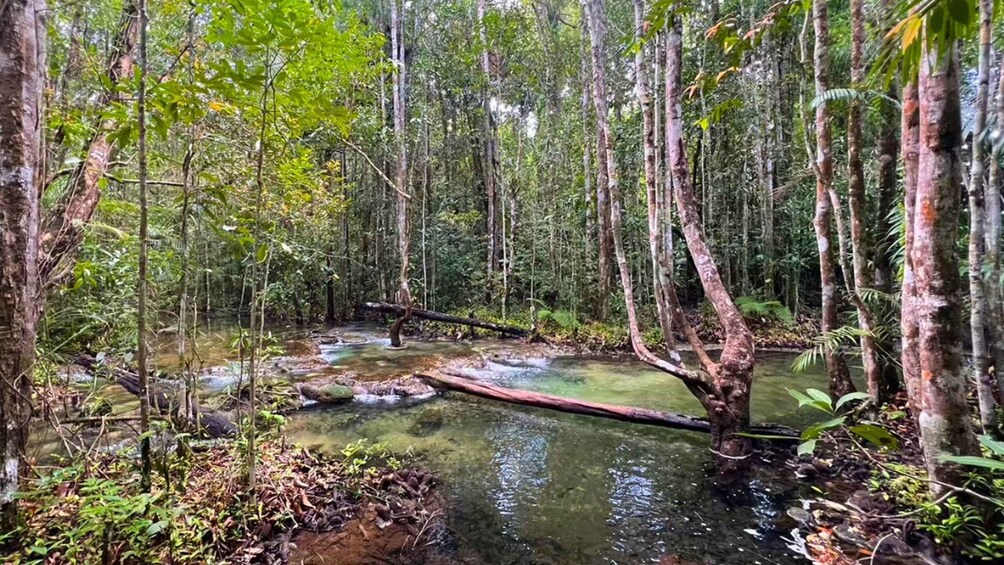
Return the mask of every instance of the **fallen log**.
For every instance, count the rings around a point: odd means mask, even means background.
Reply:
[[[506,335],[525,337],[531,334],[529,329],[489,322],[472,318],[466,318],[412,307],[412,317],[447,323],[475,327],[497,332]],[[360,305],[361,309],[402,316],[406,309],[401,305],[386,303],[367,302]]]
[[[710,433],[710,424],[706,420],[685,415],[676,414],[641,408],[598,403],[502,387],[480,382],[468,377],[421,373],[415,375],[437,390],[459,392],[497,401],[552,410],[561,412],[599,417],[640,424]],[[785,426],[770,424],[750,426],[750,433],[765,436],[780,436],[785,439],[797,439],[800,435],[798,430]]]
[[[103,364],[93,357],[88,355],[78,355],[76,362],[92,373],[100,369],[105,370],[115,382],[134,395],[139,396],[139,380],[137,374],[127,369],[116,366]],[[224,414],[214,410],[203,408],[197,404],[193,409],[197,416],[197,420],[200,424],[200,431],[211,437],[216,438],[235,435],[237,431],[236,425]],[[165,392],[161,390],[149,390],[150,404],[158,413],[178,420],[178,404]]]

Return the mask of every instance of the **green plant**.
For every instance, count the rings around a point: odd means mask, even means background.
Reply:
[[[403,463],[389,452],[387,442],[371,443],[364,438],[348,444],[341,450],[344,460],[346,474],[350,476],[372,476],[377,474],[382,465],[394,470],[400,469]]]
[[[872,422],[863,421],[847,426],[848,415],[838,415],[843,407],[850,402],[868,399],[867,393],[855,392],[843,396],[834,402],[828,394],[818,389],[810,388],[804,393],[788,388],[789,394],[798,401],[800,408],[806,406],[832,417],[808,427],[801,434],[801,442],[796,450],[799,455],[811,454],[815,449],[818,440],[824,433],[841,431],[852,435],[878,447],[895,449],[898,445],[898,440],[884,428]]]
[[[786,325],[790,325],[794,323],[794,318],[788,307],[776,300],[759,300],[750,296],[740,296],[735,301],[736,305],[739,309],[743,317],[749,320],[754,319],[758,319],[762,321],[778,321]]]

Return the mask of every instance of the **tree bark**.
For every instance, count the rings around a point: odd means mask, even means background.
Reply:
[[[606,135],[597,116],[595,128],[597,165],[596,190],[596,208],[598,231],[598,286],[599,290],[597,316],[599,321],[606,321],[610,313],[610,298],[613,276],[613,244],[610,214],[610,198],[606,144]],[[595,92],[595,77],[597,72],[603,72],[605,59],[597,59],[596,50],[592,46],[591,32],[588,23],[588,6],[583,2],[583,32],[587,34],[590,47],[589,55],[592,66],[592,76],[589,81],[589,87]]]
[[[904,223],[905,231],[904,270],[901,294],[901,332],[902,336],[901,355],[904,382],[907,390],[909,405],[914,418],[919,418],[921,409],[919,397],[920,384],[919,331],[915,305],[916,294],[915,273],[913,258],[914,230],[916,215],[917,188],[919,165],[919,129],[920,121],[917,81],[911,81],[903,88],[902,105],[901,143],[904,166]]]
[[[847,136],[848,143],[849,197],[854,288],[854,301],[860,327],[866,334],[859,338],[868,392],[872,402],[878,407],[885,401],[889,388],[884,385],[882,369],[880,365],[873,333],[875,329],[874,318],[863,297],[864,289],[872,287],[872,279],[869,272],[870,247],[867,238],[865,211],[866,203],[864,166],[861,155],[863,121],[861,103],[857,100],[851,100]],[[864,83],[865,75],[863,48],[865,41],[865,22],[863,0],[851,0],[852,45],[851,52],[851,79],[853,88],[860,89]]]
[[[749,440],[739,434],[750,428],[749,408],[754,362],[754,346],[753,337],[722,280],[706,240],[694,190],[691,184],[683,138],[682,94],[682,26],[679,16],[674,15],[668,32],[667,51],[667,150],[670,155],[671,173],[680,219],[687,245],[694,260],[706,297],[715,309],[718,320],[725,333],[725,343],[717,366],[707,368],[712,377],[708,393],[701,399],[707,411],[712,430],[713,448],[721,455],[719,463],[726,468],[739,466],[742,461],[734,457],[744,457],[750,450]]]
[[[401,347],[402,343],[400,335],[402,326],[412,318],[412,301],[409,284],[410,278],[410,224],[408,214],[408,205],[409,195],[407,177],[407,163],[405,119],[406,115],[405,100],[406,73],[403,36],[404,2],[398,7],[398,0],[391,0],[391,8],[392,60],[395,65],[395,72],[393,76],[393,112],[396,159],[395,179],[397,191],[397,239],[400,264],[399,275],[398,303],[404,307],[404,311],[392,324],[390,331],[391,347]]]
[[[483,85],[482,108],[483,129],[482,134],[484,167],[483,171],[487,209],[487,272],[489,284],[489,299],[491,295],[491,288],[494,284],[494,278],[499,269],[500,241],[501,225],[499,219],[498,172],[498,159],[495,121],[491,104],[491,63],[487,37],[487,28],[484,20],[486,8],[486,0],[478,0],[477,9],[477,23],[481,49],[481,66]]]
[[[76,168],[71,178],[69,186],[47,218],[41,237],[41,251],[39,273],[44,286],[49,287],[56,284],[73,271],[78,248],[83,238],[84,226],[89,222],[95,211],[100,197],[100,182],[108,169],[113,149],[107,137],[117,124],[113,119],[106,119],[100,123],[88,146],[86,157]],[[133,72],[134,54],[138,33],[138,3],[131,0],[124,3],[120,27],[120,33],[111,56],[108,70],[109,86],[98,106],[106,106],[119,98],[114,91],[119,82],[130,80]]]
[[[645,179],[649,249],[653,275],[652,280],[654,294],[656,299],[657,313],[667,352],[673,359],[679,362],[679,356],[675,349],[675,342],[673,338],[670,308],[667,302],[669,279],[665,269],[665,256],[661,248],[663,238],[659,207],[657,158],[655,132],[654,105],[651,94],[647,69],[646,52],[644,38],[646,25],[644,0],[633,0],[635,28],[635,40],[638,44],[638,49],[635,55],[635,83],[636,95],[642,110],[643,132],[644,175]]]
[[[816,199],[814,225],[818,247],[821,285],[821,332],[826,333],[837,329],[838,321],[835,267],[831,242],[831,220],[833,212],[830,196],[833,175],[832,146],[832,134],[830,126],[830,113],[826,102],[820,102],[816,108],[815,124],[817,137],[816,146]],[[829,89],[829,24],[826,0],[813,0],[813,15],[815,34],[815,61],[814,68],[816,97],[820,96]],[[831,396],[838,398],[855,390],[844,357],[838,348],[828,348],[825,355],[827,370],[829,375]]]
[[[18,523],[17,502],[14,496],[27,469],[25,456],[28,434],[28,421],[31,416],[31,386],[33,375],[38,317],[43,296],[38,271],[40,190],[44,173],[44,141],[42,129],[46,64],[46,23],[47,9],[44,0],[11,0],[0,5],[0,21],[4,22],[4,30],[0,35],[0,388],[0,441],[4,462],[0,470],[0,533],[10,533]]]
[[[148,492],[151,485],[152,462],[150,437],[146,433],[149,428],[148,360],[146,320],[147,312],[148,256],[149,238],[148,225],[146,125],[147,42],[147,0],[138,0],[139,24],[139,76],[137,103],[138,131],[138,168],[139,190],[139,239],[137,297],[137,355],[140,421],[140,451],[142,467],[141,472],[141,489]]]
[[[989,280],[993,283],[988,286],[988,300],[990,336],[990,348],[997,380],[996,386],[998,398],[1004,401],[1004,291],[999,283],[1001,279],[1001,193],[1002,189],[1001,158],[1004,153],[1004,135],[997,140],[990,161],[990,168],[986,194],[985,211],[988,219],[986,227],[986,250],[985,263],[989,265]],[[996,121],[999,129],[1004,129],[1004,70],[998,70],[999,80],[996,105]],[[997,57],[1004,62],[1004,51]]]
[[[567,413],[577,414],[668,428],[713,433],[713,425],[706,420],[680,414],[667,413],[643,408],[596,403],[587,401],[507,388],[481,382],[460,376],[436,374],[420,374],[416,375],[437,390],[459,392],[493,400],[519,405],[547,409]],[[749,426],[750,433],[774,436],[782,436],[784,441],[799,438],[799,432],[786,426],[771,424]]]
[[[929,476],[937,481],[959,485],[962,478],[959,466],[940,460],[943,455],[978,455],[979,449],[969,423],[970,414],[965,391],[965,378],[961,346],[961,288],[956,241],[960,206],[962,126],[961,122],[957,46],[951,45],[942,53],[932,52],[925,43],[922,49],[918,90],[919,110],[919,134],[917,192],[913,227],[914,235],[911,253],[914,271],[915,295],[913,302],[918,325],[919,389],[920,414],[918,420]],[[931,482],[933,492],[940,494],[944,487]]]
[[[989,93],[992,21],[994,0],[979,0],[980,24],[977,85],[977,93],[974,115],[971,174],[968,191],[970,219],[968,254],[968,271],[971,305],[970,326],[973,362],[973,377],[976,382],[981,425],[985,434],[998,436],[997,409],[994,378],[991,372],[986,327],[990,319],[987,310],[987,297],[983,282],[985,222],[984,193],[985,155],[983,138],[986,127]]]

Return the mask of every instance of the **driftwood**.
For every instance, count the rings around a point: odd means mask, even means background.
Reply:
[[[416,375],[437,390],[460,392],[493,400],[514,404],[547,409],[568,413],[599,417],[640,424],[710,433],[710,424],[706,420],[685,415],[662,412],[648,409],[598,403],[526,391],[511,389],[484,383],[465,377],[421,373]],[[793,428],[771,424],[750,426],[750,433],[768,436],[781,436],[794,439],[799,437],[799,432]]]
[[[215,410],[203,408],[196,403],[194,410],[200,423],[200,431],[211,437],[215,438],[235,435],[237,431],[236,425],[224,414]],[[136,372],[120,367],[101,364],[96,358],[86,355],[79,355],[75,361],[89,371],[94,372],[100,368],[108,372],[115,381],[129,392],[135,395],[139,396],[139,380]],[[159,413],[175,420],[179,417],[177,403],[164,391],[151,389],[149,390],[150,406]]]
[[[501,333],[501,334],[521,337],[530,336],[530,329],[493,323],[473,318],[466,318],[412,307],[412,316],[429,320],[480,328]],[[405,307],[396,304],[367,302],[360,305],[361,309],[402,316],[405,312]]]

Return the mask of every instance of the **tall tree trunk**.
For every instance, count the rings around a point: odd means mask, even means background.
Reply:
[[[100,182],[108,169],[113,149],[108,137],[116,126],[115,120],[109,117],[100,123],[88,146],[86,157],[77,166],[71,177],[69,186],[45,221],[45,225],[41,237],[41,252],[39,273],[44,286],[48,287],[56,284],[73,271],[78,247],[83,238],[83,226],[89,222],[95,211],[100,197]],[[133,72],[134,54],[138,31],[138,4],[133,0],[124,3],[119,34],[109,62],[108,73],[109,84],[98,106],[102,107],[121,100],[115,89],[120,82],[130,80]]]
[[[409,284],[410,276],[410,235],[408,211],[409,194],[408,190],[405,118],[406,114],[405,103],[406,69],[405,65],[403,32],[404,2],[399,6],[397,0],[391,0],[391,38],[392,60],[395,66],[395,72],[393,76],[393,114],[396,157],[395,179],[397,199],[397,239],[400,264],[399,275],[398,303],[405,307],[405,312],[394,321],[390,330],[391,347],[402,347],[400,333],[403,325],[411,320],[413,307]]]
[[[149,491],[151,484],[152,461],[150,437],[146,433],[149,428],[148,359],[146,318],[147,314],[147,278],[149,237],[148,228],[146,122],[147,46],[147,0],[138,0],[139,26],[139,76],[137,103],[138,131],[138,161],[139,207],[140,211],[139,228],[138,275],[137,292],[137,371],[139,388],[140,418],[141,490]]]
[[[979,0],[980,22],[977,91],[973,130],[971,174],[968,191],[970,222],[968,254],[968,270],[971,305],[970,325],[973,361],[973,377],[976,382],[981,424],[985,434],[998,435],[994,378],[990,372],[990,361],[986,336],[986,326],[988,321],[987,302],[983,281],[985,223],[984,194],[985,155],[983,138],[986,127],[989,95],[992,21],[994,0]]]
[[[195,424],[193,429],[198,429],[198,422],[193,422],[197,414],[195,399],[195,379],[191,369],[191,361],[188,348],[188,332],[190,304],[189,299],[191,275],[190,271],[191,255],[189,236],[189,220],[192,196],[192,168],[195,144],[195,128],[190,124],[186,133],[187,138],[186,149],[182,165],[182,207],[180,215],[179,245],[181,262],[180,271],[177,334],[177,347],[179,368],[182,372],[184,389],[182,399],[181,420]],[[188,56],[187,73],[189,84],[194,85],[194,36],[195,10],[193,9],[189,16],[187,31],[189,49],[193,50]]]
[[[635,40],[640,45],[635,55],[635,88],[643,118],[643,147],[648,227],[648,236],[652,273],[653,290],[656,300],[658,317],[667,351],[674,359],[679,360],[672,333],[671,315],[667,301],[669,279],[665,269],[664,260],[665,256],[661,250],[662,238],[657,179],[658,174],[655,129],[654,107],[649,84],[644,38],[646,26],[644,0],[633,0],[635,28]]]
[[[671,172],[680,219],[687,245],[693,258],[706,296],[713,306],[725,334],[725,342],[717,367],[707,367],[712,377],[710,392],[702,399],[712,428],[713,447],[722,456],[720,463],[737,466],[738,460],[729,458],[744,456],[750,448],[748,439],[738,434],[749,428],[749,408],[754,362],[754,344],[752,335],[722,281],[706,240],[694,190],[690,180],[683,137],[682,94],[682,26],[679,16],[674,16],[670,26],[667,44],[667,150],[670,154]]]
[[[915,304],[916,296],[915,271],[913,259],[914,229],[916,222],[916,208],[919,165],[919,131],[920,121],[917,81],[911,81],[903,88],[902,107],[901,141],[904,173],[904,221],[905,233],[904,270],[901,294],[901,363],[910,407],[915,419],[920,417],[921,409],[919,396],[920,388],[919,330]]]
[[[986,214],[988,219],[986,227],[986,252],[985,263],[989,265],[989,279],[992,283],[987,287],[988,308],[990,313],[989,322],[991,337],[990,349],[997,379],[997,396],[1004,401],[1004,290],[1001,286],[1001,200],[1002,180],[1000,160],[1004,150],[1004,135],[998,139],[990,160],[990,168],[986,194]],[[996,121],[998,129],[1004,129],[1004,69],[998,70],[999,78],[996,106]],[[997,57],[1004,62],[1004,51]]]
[[[483,171],[487,209],[487,272],[489,295],[491,300],[495,276],[499,269],[500,239],[501,224],[499,220],[498,165],[496,129],[491,101],[491,64],[485,19],[486,4],[485,0],[478,0],[477,9],[477,23],[481,49],[481,65],[483,85],[482,109],[483,117],[483,129],[482,134],[484,167]]]
[[[866,206],[864,166],[861,155],[863,120],[861,104],[859,100],[851,100],[847,136],[848,144],[849,194],[854,292],[853,300],[857,311],[859,326],[865,333],[860,339],[860,344],[868,392],[872,402],[877,406],[884,402],[889,388],[883,383],[883,372],[879,362],[874,335],[875,326],[873,314],[863,299],[864,289],[872,287],[872,279],[869,272],[869,257],[870,253],[867,237],[865,213]],[[865,40],[865,22],[863,0],[851,0],[852,39],[851,44],[851,79],[853,88],[860,89],[865,79],[863,52]]]
[[[17,503],[14,495],[19,489],[19,481],[26,473],[25,451],[28,437],[28,421],[31,416],[31,388],[35,358],[37,324],[43,298],[38,272],[40,191],[45,169],[42,126],[43,100],[46,66],[46,18],[48,13],[44,0],[11,0],[0,4],[0,21],[4,22],[4,31],[0,35],[0,82],[0,388],[0,448],[3,452],[4,463],[0,468],[0,533],[10,533],[17,524]]]
[[[976,455],[979,450],[970,427],[961,344],[961,288],[956,241],[960,208],[961,164],[961,125],[957,46],[951,44],[942,54],[928,50],[926,42],[922,48],[918,93],[919,121],[918,172],[911,255],[913,261],[915,292],[913,303],[918,326],[919,388],[920,414],[918,420],[929,476],[936,481],[955,484],[962,478],[957,465],[942,461],[942,455]],[[939,493],[945,489],[936,483],[932,483],[932,490]]]
[[[831,152],[832,136],[828,105],[824,102],[817,105],[815,121],[817,139],[816,156],[816,174],[817,178],[814,226],[818,246],[821,284],[821,330],[824,334],[837,328],[838,322],[835,266],[831,241],[831,220],[833,212],[830,194],[832,188],[833,164]],[[815,34],[815,61],[814,68],[816,97],[820,96],[829,89],[829,24],[826,0],[813,0],[813,14]],[[832,396],[839,397],[855,390],[844,357],[838,348],[828,348],[825,355],[827,369],[830,380],[830,391]]]
[[[600,321],[606,321],[610,313],[610,297],[613,278],[613,244],[610,215],[610,200],[605,132],[597,119],[595,129],[597,170],[596,185],[596,208],[598,231],[598,267],[599,289],[597,317]],[[606,61],[596,59],[596,51],[591,47],[589,55],[594,75],[588,82],[590,88],[595,89],[595,73],[598,66],[601,70]],[[589,35],[587,6],[583,4],[584,16],[583,33]],[[587,40],[591,42],[591,38],[587,37]]]

